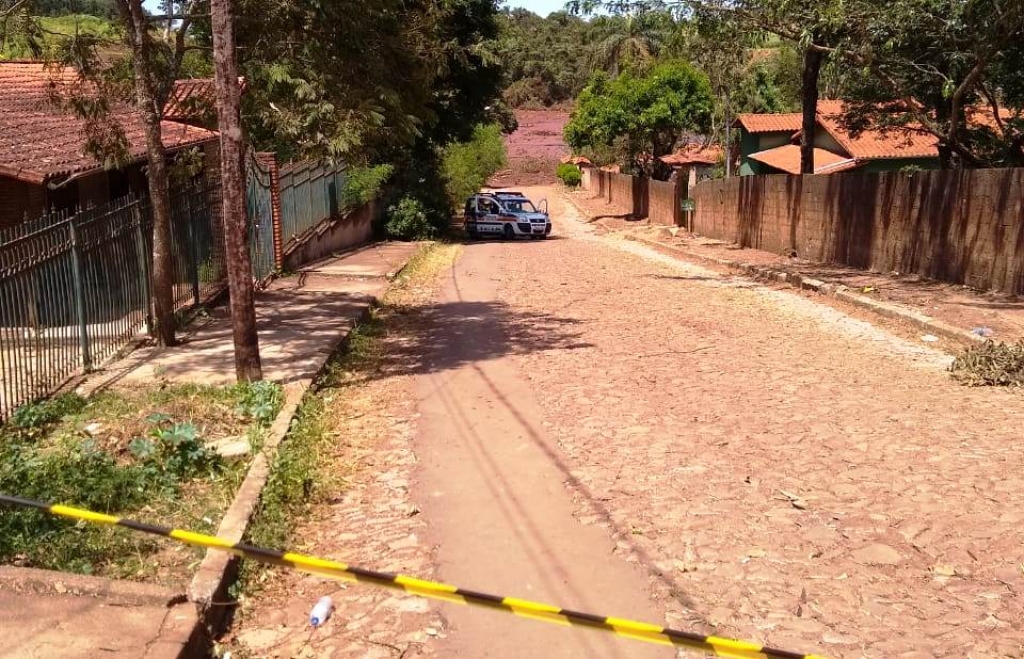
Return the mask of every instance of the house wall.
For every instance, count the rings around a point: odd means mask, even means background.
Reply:
[[[695,231],[700,234],[775,253],[794,251],[803,258],[885,272],[911,273],[988,290],[1024,293],[1024,168],[876,174],[853,172],[821,176],[753,176],[701,182],[691,193],[696,202]]]
[[[883,159],[866,161],[858,170],[867,173],[898,172],[908,167],[915,167],[924,170],[935,170],[940,168],[940,164],[938,158],[921,158],[915,159],[908,158],[904,159]]]
[[[40,216],[45,208],[46,192],[44,187],[40,185],[33,185],[10,177],[0,176],[0,229],[15,225],[28,219],[33,219]]]
[[[750,154],[785,145],[790,143],[792,134],[788,132],[753,134],[741,129],[740,146],[740,157],[739,176],[746,176],[767,173],[773,171],[763,164],[749,158]]]
[[[819,125],[816,130],[814,144],[815,147],[827,150],[838,155],[845,157],[850,157],[845,148],[829,133],[823,129]]]

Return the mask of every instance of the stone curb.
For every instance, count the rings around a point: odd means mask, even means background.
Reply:
[[[970,332],[900,305],[879,301],[853,292],[846,286],[826,282],[796,273],[789,273],[738,261],[709,256],[640,236],[624,234],[625,238],[645,245],[667,255],[697,261],[708,265],[724,267],[739,271],[756,279],[766,280],[836,298],[887,318],[905,321],[933,334],[959,342],[983,343],[986,339]],[[580,213],[589,218],[591,214],[568,195],[563,195]],[[590,224],[596,224],[608,231],[617,231],[600,220],[591,220]]]

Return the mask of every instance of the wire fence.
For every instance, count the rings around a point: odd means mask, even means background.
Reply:
[[[0,423],[19,406],[55,391],[74,375],[89,370],[118,352],[150,324],[151,306],[150,260],[152,253],[152,216],[148,198],[131,196],[73,214],[56,213],[0,231]],[[208,191],[198,182],[172,191],[172,244],[174,301],[177,310],[184,310],[219,292],[224,287],[225,267],[217,218],[210,211]]]

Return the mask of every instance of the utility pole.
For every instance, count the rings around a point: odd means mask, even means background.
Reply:
[[[725,146],[725,177],[728,178],[732,176],[731,165],[731,122],[730,91],[726,88],[725,95]]]
[[[240,89],[234,32],[234,20],[231,0],[211,0],[210,5],[218,117],[218,126],[220,133],[224,233],[237,380],[241,382],[262,380],[262,373],[254,306],[255,300],[251,260],[248,245],[248,226],[244,169],[244,140],[240,117]]]

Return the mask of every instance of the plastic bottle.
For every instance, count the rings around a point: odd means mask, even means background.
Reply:
[[[310,615],[310,623],[314,628],[323,625],[329,618],[333,609],[333,603],[330,596],[325,596],[320,598],[313,608]]]

